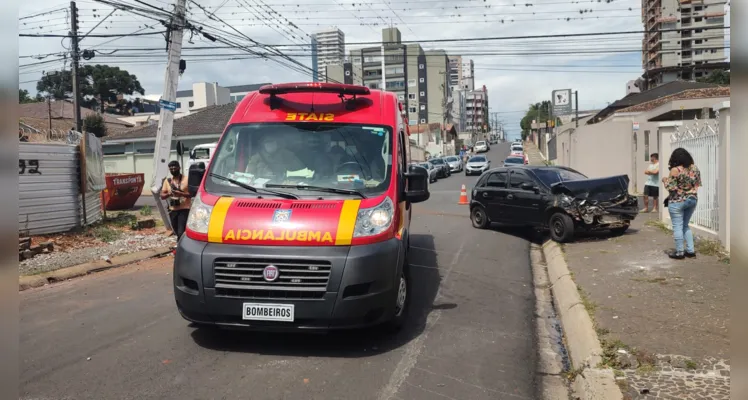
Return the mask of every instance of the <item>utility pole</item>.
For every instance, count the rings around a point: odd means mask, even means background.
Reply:
[[[578,91],[576,91],[574,92],[575,96],[575,114],[576,126],[578,129],[579,125],[579,106]]]
[[[186,0],[177,0],[175,12],[176,17],[172,19],[168,28],[167,40],[168,52],[168,61],[164,84],[164,89],[160,103],[160,115],[157,133],[151,191],[154,197],[165,226],[171,226],[167,210],[160,196],[163,179],[167,176],[173,129],[174,113],[176,109],[176,97],[180,68],[180,61],[182,49],[183,30],[185,26],[185,16]]]
[[[75,1],[70,1],[71,15],[71,29],[72,61],[72,85],[74,100],[74,116],[76,131],[83,133],[82,132],[82,126],[80,104],[79,73],[79,60],[80,56],[79,52],[78,23],[78,18],[77,9]]]

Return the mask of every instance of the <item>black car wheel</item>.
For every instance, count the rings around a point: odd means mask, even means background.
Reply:
[[[551,238],[558,243],[565,243],[571,240],[574,235],[574,223],[570,216],[561,212],[556,212],[549,218],[549,226]]]
[[[384,324],[385,329],[394,333],[400,330],[403,326],[408,317],[410,309],[410,294],[411,290],[410,277],[410,271],[407,259],[406,260],[395,288],[395,297],[393,307],[394,308],[392,318]]]
[[[490,221],[486,213],[484,208],[481,206],[475,206],[471,211],[471,219],[472,225],[476,228],[480,229],[484,229],[488,227],[490,223]]]

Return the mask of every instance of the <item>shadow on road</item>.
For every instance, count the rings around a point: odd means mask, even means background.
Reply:
[[[373,356],[396,349],[406,344],[423,333],[426,323],[426,318],[433,309],[445,310],[455,308],[453,304],[433,304],[438,291],[441,279],[438,267],[438,258],[432,235],[411,234],[411,249],[409,263],[421,266],[428,266],[433,268],[416,267],[410,268],[411,280],[410,318],[398,333],[391,333],[380,327],[376,327],[346,331],[335,331],[325,334],[293,333],[276,333],[226,330],[198,327],[191,333],[193,340],[200,346],[211,350],[269,355],[315,357],[335,357],[352,358]]]
[[[547,231],[539,230],[533,228],[516,226],[504,225],[493,223],[489,229],[508,235],[510,235],[527,241],[534,244],[541,245],[550,238]]]

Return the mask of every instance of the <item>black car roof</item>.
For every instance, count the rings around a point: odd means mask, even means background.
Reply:
[[[563,166],[557,166],[535,165],[530,165],[518,164],[514,165],[505,167],[504,166],[493,168],[488,171],[494,171],[510,169],[520,169],[534,171],[532,170],[547,169],[555,169],[564,170],[572,172],[580,173],[580,172],[571,168]]]

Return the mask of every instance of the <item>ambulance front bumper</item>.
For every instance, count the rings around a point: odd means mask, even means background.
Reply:
[[[364,246],[331,246],[307,247],[234,245],[199,242],[184,236],[179,241],[174,262],[174,293],[178,310],[186,320],[197,323],[256,330],[285,331],[346,329],[375,325],[391,318],[395,308],[397,281],[404,257],[404,248],[401,241],[396,239]],[[264,270],[269,265],[276,267],[278,278],[271,282],[265,281]]]

